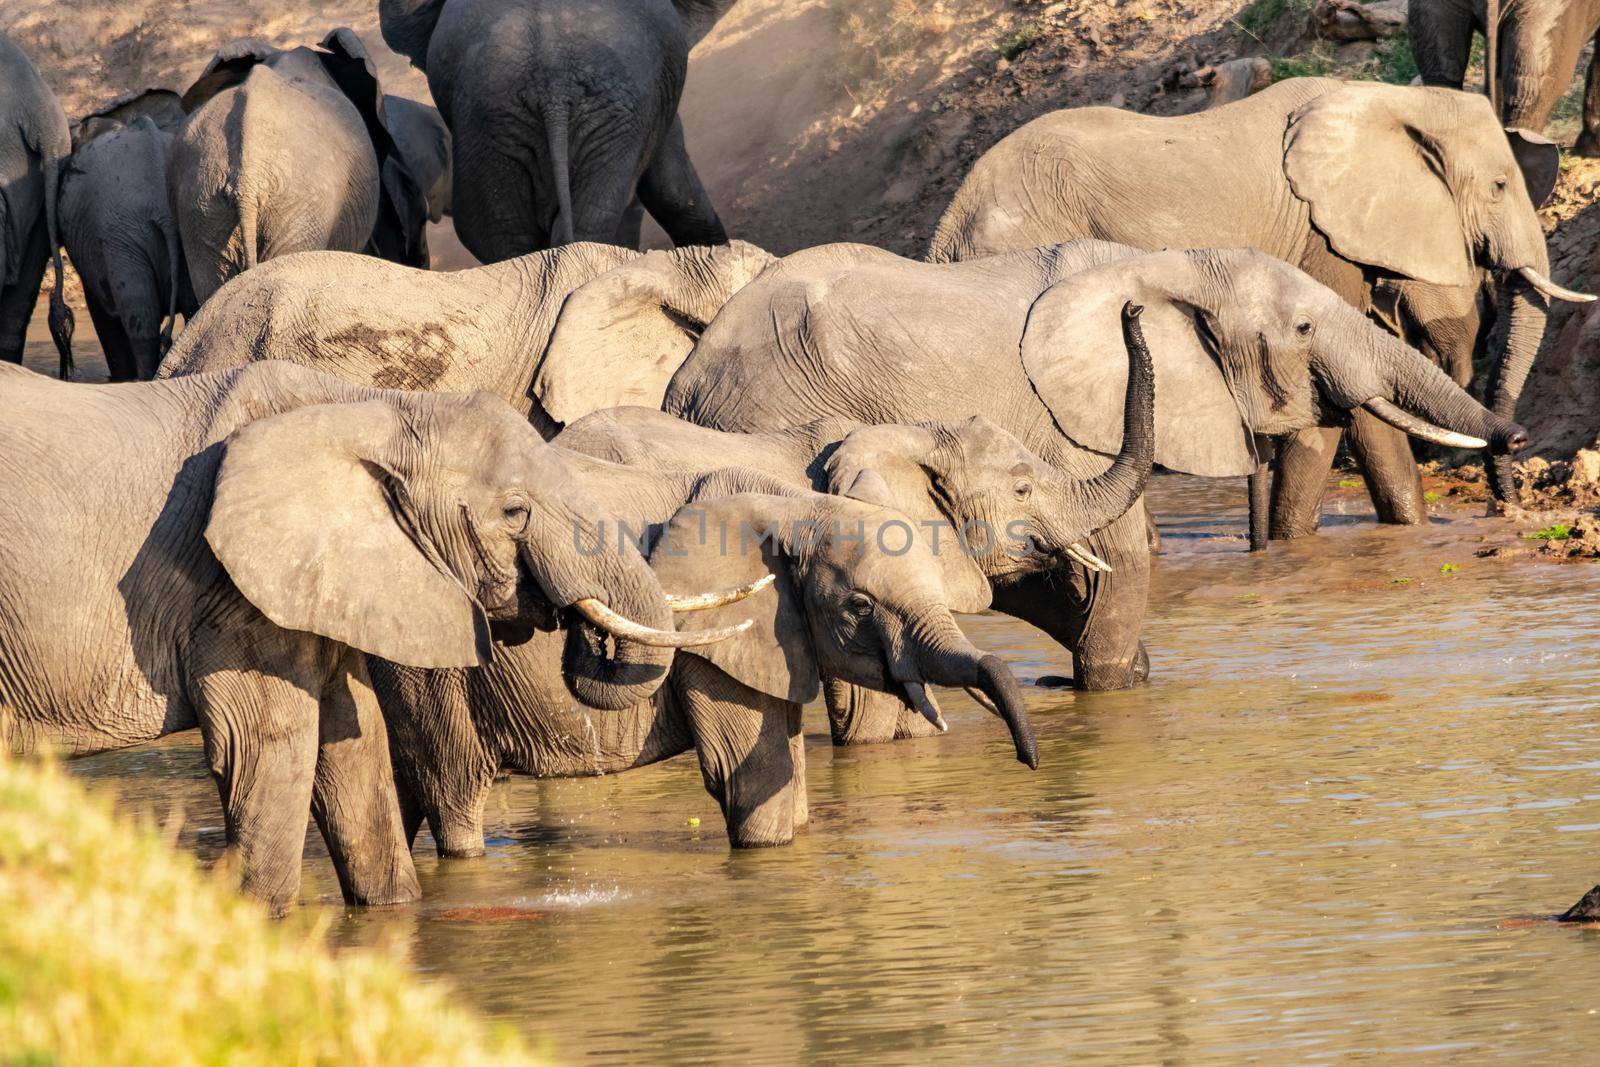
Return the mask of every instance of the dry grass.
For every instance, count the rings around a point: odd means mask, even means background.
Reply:
[[[49,762],[6,757],[0,748],[0,1061],[9,1064],[178,1065],[199,1064],[517,1064],[530,1062],[514,1041],[449,1004],[442,989],[420,986],[399,964],[368,952],[330,953],[305,917],[271,923],[258,906],[197,871],[191,858],[178,855],[150,829],[128,824]]]

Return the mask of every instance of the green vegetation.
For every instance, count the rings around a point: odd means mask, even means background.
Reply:
[[[1045,30],[1039,22],[1029,22],[1018,27],[1000,39],[999,46],[1000,57],[1010,62],[1032,47],[1045,36]]]
[[[1238,15],[1236,22],[1245,32],[1259,39],[1267,34],[1288,14],[1303,20],[1313,6],[1311,0],[1252,0]]]
[[[1389,584],[1393,585],[1402,586],[1411,584],[1414,580],[1412,577],[1407,576],[1408,577],[1398,577],[1390,580]]]
[[[1536,539],[1550,541],[1561,541],[1568,540],[1571,536],[1571,528],[1568,524],[1556,523],[1549,526],[1521,535],[1526,539]]]
[[[1423,499],[1427,502],[1435,502],[1442,499],[1442,495],[1436,491],[1432,490],[1425,490],[1423,494]]]
[[[449,1004],[445,991],[420,985],[396,962],[364,951],[331,955],[306,915],[273,924],[257,906],[173,851],[153,830],[114,817],[109,807],[48,761],[13,759],[0,750],[0,1060],[8,1064],[182,1065],[351,1064],[520,1064],[530,1062],[513,1041]]]
[[[1454,563],[1443,563],[1440,568],[1440,574],[1448,574],[1455,573],[1459,570],[1459,566]]]
[[[1363,484],[1362,480],[1358,479],[1341,479],[1338,483],[1338,488],[1360,488]]]
[[[1311,50],[1294,57],[1268,57],[1271,70],[1271,76],[1274,82],[1297,77],[1318,77],[1328,75],[1336,69],[1336,61],[1319,45]]]
[[[1409,85],[1419,74],[1410,46],[1408,34],[1403,31],[1395,36],[1378,42],[1375,48],[1373,57],[1376,65],[1377,80],[1397,85]]]

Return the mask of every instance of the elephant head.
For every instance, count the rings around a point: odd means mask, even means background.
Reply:
[[[972,646],[951,615],[955,604],[929,542],[906,515],[893,509],[889,487],[879,473],[866,467],[841,497],[805,492],[792,495],[741,493],[690,502],[673,517],[652,549],[651,561],[665,589],[696,588],[710,581],[749,588],[772,576],[776,595],[749,602],[754,626],[736,639],[697,650],[697,654],[745,686],[779,700],[803,704],[817,697],[822,675],[905,697],[942,730],[944,723],[928,685],[969,687],[1009,728],[1019,762],[1037,767],[1037,747],[1017,682],[1001,659]],[[730,608],[723,607],[683,617],[687,625],[727,628]]]
[[[1128,299],[1145,307],[1139,322],[1149,342],[1155,369],[1155,461],[1173,470],[1208,476],[1242,476],[1258,469],[1254,435],[1279,435],[1316,425],[1324,413],[1362,408],[1411,435],[1457,447],[1491,447],[1499,455],[1516,451],[1527,442],[1523,428],[1483,408],[1432,362],[1366,318],[1331,290],[1274,257],[1249,249],[1165,251],[1112,262],[1073,275],[1044,291],[1030,309],[1020,348],[1024,366],[1035,390],[1065,434],[1085,447],[1110,454],[1121,446],[1123,421],[1115,398],[1124,390],[1126,365],[1103,354],[1120,341],[1112,331],[1116,308]]]
[[[385,94],[382,103],[383,120],[394,142],[394,152],[382,163],[381,178],[384,193],[372,240],[375,253],[389,260],[425,269],[430,266],[426,226],[451,213],[453,196],[451,136],[436,108],[401,97]]]
[[[1129,304],[1122,311],[1124,336],[1130,356],[1120,449],[1110,469],[1088,480],[1069,476],[1036,456],[1012,434],[982,415],[962,422],[867,426],[851,432],[832,452],[825,464],[830,492],[844,492],[867,470],[875,471],[888,486],[896,505],[916,520],[920,528],[938,531],[944,523],[953,531],[948,544],[932,543],[956,610],[978,610],[987,605],[990,580],[1033,570],[1049,569],[1070,558],[1096,571],[1111,569],[1081,543],[1125,513],[1143,493],[1154,451],[1154,390],[1152,361],[1137,324],[1142,309]]]
[[[491,395],[394,394],[350,403],[312,405],[252,422],[228,439],[218,473],[205,539],[239,591],[271,621],[286,628],[313,632],[399,664],[432,668],[476,666],[491,660],[493,635],[516,642],[563,619],[570,623],[565,669],[575,694],[592,707],[617,710],[647,698],[664,678],[675,648],[730,636],[739,629],[684,635],[672,630],[672,603],[637,550],[590,552],[597,513],[555,449],[546,446],[515,412]]]
[[[628,405],[659,408],[670,380],[721,306],[776,259],[768,253],[740,240],[727,245],[682,247],[671,251],[651,251],[592,279],[567,296],[533,376],[531,392],[558,427],[599,409]]]
[[[101,135],[121,127],[130,125],[142,117],[147,118],[158,128],[169,132],[173,131],[182,123],[185,113],[178,93],[163,87],[125,92],[79,120],[72,128],[72,146],[75,151]]]
[[[1476,287],[1484,274],[1500,279],[1500,307],[1509,309],[1510,322],[1501,350],[1495,353],[1489,401],[1496,414],[1510,420],[1545,331],[1549,299],[1593,300],[1551,283],[1544,235],[1535,211],[1553,187],[1560,152],[1555,144],[1526,131],[1504,131],[1486,98],[1453,90],[1350,83],[1312,99],[1291,115],[1284,141],[1284,170],[1295,195],[1308,204],[1312,223],[1341,256],[1377,271],[1443,286]],[[1509,487],[1509,465],[1500,464],[1497,492]]]

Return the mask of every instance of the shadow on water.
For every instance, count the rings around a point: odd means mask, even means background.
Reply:
[[[1165,535],[1147,632],[1153,683],[1135,691],[1096,694],[1030,689],[1043,760],[1032,775],[1014,761],[1004,727],[956,692],[944,699],[952,732],[939,739],[834,751],[820,709],[809,710],[811,824],[790,848],[732,854],[691,756],[613,778],[498,784],[486,817],[491,849],[481,861],[437,861],[426,838],[417,850],[426,903],[396,912],[336,912],[339,943],[385,946],[460,988],[467,1000],[548,1040],[560,1059],[746,1062],[960,1059],[1226,1062],[1400,1055],[1582,1059],[1600,1036],[1587,1002],[1596,933],[1517,919],[1558,913],[1600,877],[1600,635],[1592,623],[1600,566],[1510,564],[1473,554],[1501,525],[1457,511],[1423,529],[1379,529],[1355,505],[1318,538],[1246,553],[1241,485],[1161,478],[1151,495]],[[157,815],[186,804],[185,844],[215,855],[215,800],[191,739],[75,764]],[[1056,650],[1044,636],[1002,616],[972,618],[973,641],[1006,655],[1026,681],[1059,668]],[[308,851],[306,900],[337,908],[337,886],[318,842]]]

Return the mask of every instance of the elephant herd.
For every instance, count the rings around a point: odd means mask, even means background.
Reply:
[[[1420,484],[1406,437],[1490,453],[1498,494],[1516,491],[1507,457],[1528,442],[1513,416],[1553,299],[1593,299],[1554,284],[1535,209],[1553,179],[1557,147],[1528,130],[1506,131],[1488,101],[1455,90],[1295,79],[1203,114],[1168,120],[1101,108],[1062,110],[1021,127],[977,161],[918,260],[851,243],[776,256],[726,235],[689,161],[676,111],[688,51],[728,2],[379,0],[384,40],[425,70],[437,109],[384,94],[361,40],[346,28],[292,49],[249,38],[221,47],[191,87],[121,96],[71,126],[18,46],[0,36],[3,267],[0,356],[15,362],[47,265],[58,274],[49,320],[68,377],[72,321],[60,294],[61,246],[75,265],[115,382],[73,385],[0,364],[0,710],[12,748],[99,752],[198,727],[243,886],[278,911],[297,899],[307,816],[321,829],[348,902],[402,904],[419,896],[410,848],[424,822],[443,855],[481,854],[484,803],[496,777],[610,774],[693,751],[736,848],[786,844],[807,821],[802,707],[821,696],[836,744],[884,742],[946,729],[934,686],[962,688],[1003,722],[1019,762],[1039,763],[1025,696],[1007,665],[966,638],[957,616],[994,609],[1037,626],[1063,646],[1080,690],[1124,688],[1149,676],[1142,639],[1154,546],[1143,494],[1151,468],[1251,480],[1252,543],[1313,532],[1338,437],[1346,433],[1384,521],[1423,522]],[[430,273],[424,225],[448,213],[483,267]],[[1475,354],[1491,347],[1489,406],[1466,392]],[[636,252],[645,209],[678,247]]]

